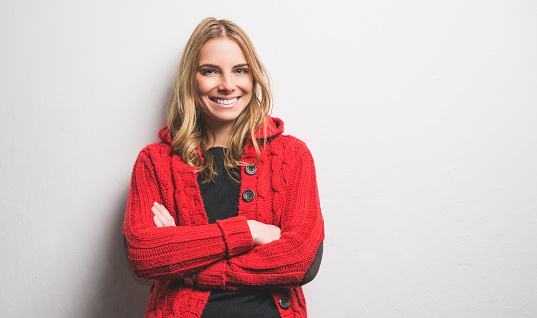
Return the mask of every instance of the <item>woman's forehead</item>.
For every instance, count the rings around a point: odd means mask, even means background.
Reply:
[[[219,64],[224,63],[239,64],[246,63],[246,59],[244,54],[241,48],[237,42],[233,40],[228,37],[219,37],[208,40],[203,46],[201,50],[200,55],[199,64]]]

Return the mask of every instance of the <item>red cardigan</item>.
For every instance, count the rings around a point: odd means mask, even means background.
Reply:
[[[317,250],[324,237],[323,219],[321,214],[313,159],[305,144],[294,137],[282,135],[284,123],[279,119],[270,117],[267,129],[268,143],[262,150],[261,160],[257,164],[255,173],[241,169],[241,198],[239,203],[238,216],[208,224],[194,168],[183,163],[178,155],[172,154],[170,134],[166,126],[159,131],[161,142],[149,145],[141,151],[134,166],[123,230],[128,246],[128,253],[132,269],[137,276],[154,280],[145,317],[200,317],[212,289],[235,289],[259,286],[270,289],[282,317],[307,317],[306,306],[300,283],[313,260]],[[281,239],[255,248],[247,223],[248,218],[281,227]],[[164,205],[175,218],[177,226],[158,228],[154,225],[151,209],[155,201]],[[256,164],[256,153],[253,145],[248,143],[241,161],[246,164]],[[197,272],[196,287],[183,283],[182,278]],[[256,135],[259,139],[264,135],[261,129]],[[245,191],[251,196],[242,196]]]

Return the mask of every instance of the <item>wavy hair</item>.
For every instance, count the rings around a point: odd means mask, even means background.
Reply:
[[[196,76],[201,50],[204,44],[211,39],[221,37],[227,37],[235,41],[242,50],[249,65],[253,80],[252,99],[233,123],[226,146],[224,163],[227,173],[236,180],[240,177],[241,158],[247,143],[250,139],[257,154],[257,160],[260,160],[261,143],[266,143],[266,138],[259,140],[254,137],[255,131],[263,125],[267,125],[266,118],[270,113],[272,105],[269,76],[258,56],[250,39],[242,29],[231,21],[212,18],[206,18],[195,28],[186,45],[182,55],[173,89],[173,95],[168,106],[167,117],[167,125],[171,134],[173,152],[178,154],[184,163],[196,168],[201,175],[204,183],[215,179],[216,173],[212,157],[208,151],[209,134],[213,133],[200,115],[200,108],[196,104],[197,91]]]

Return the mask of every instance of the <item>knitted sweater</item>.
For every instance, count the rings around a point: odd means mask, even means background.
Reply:
[[[313,159],[305,144],[296,138],[283,135],[283,122],[276,118],[270,118],[267,127],[268,144],[262,148],[261,160],[257,163],[255,150],[251,142],[247,144],[241,161],[257,169],[241,169],[241,196],[238,215],[209,225],[197,181],[195,168],[184,164],[179,156],[171,153],[171,136],[166,126],[159,131],[161,142],[149,145],[141,151],[134,166],[123,230],[127,243],[129,258],[132,269],[137,276],[154,280],[145,317],[200,317],[211,289],[233,289],[263,287],[269,287],[282,317],[307,317],[306,306],[300,283],[313,260],[317,250],[324,237],[323,219],[321,214]],[[281,227],[281,237],[277,241],[254,247],[247,222],[248,218]],[[155,201],[164,205],[175,218],[177,226],[158,228],[154,225],[151,207]],[[197,272],[196,287],[182,279]],[[264,134],[261,128],[256,134],[256,138],[262,138]]]

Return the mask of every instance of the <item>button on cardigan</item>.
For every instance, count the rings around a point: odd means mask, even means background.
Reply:
[[[268,137],[268,142],[261,150],[261,157],[258,163],[255,150],[251,142],[247,144],[241,162],[256,165],[257,171],[252,175],[246,174],[245,169],[241,169],[241,194],[250,189],[256,196],[249,202],[239,200],[238,216],[209,224],[197,182],[196,169],[183,163],[178,155],[171,153],[171,136],[166,126],[159,131],[161,142],[149,145],[141,151],[134,166],[123,230],[127,243],[129,258],[133,272],[140,277],[154,280],[145,317],[200,317],[211,289],[239,289],[260,286],[269,288],[278,307],[281,317],[306,317],[306,305],[300,284],[314,258],[319,247],[324,238],[324,230],[317,188],[314,164],[310,152],[302,141],[290,136],[283,135],[283,122],[276,118],[268,118],[267,127],[256,132],[256,138]],[[281,238],[265,245],[255,247],[247,223],[249,219],[281,227]],[[164,205],[174,217],[178,226],[158,228],[154,225],[151,207],[155,201]],[[197,273],[196,287],[185,285],[183,278]],[[289,300],[289,307],[280,305],[284,299]]]

